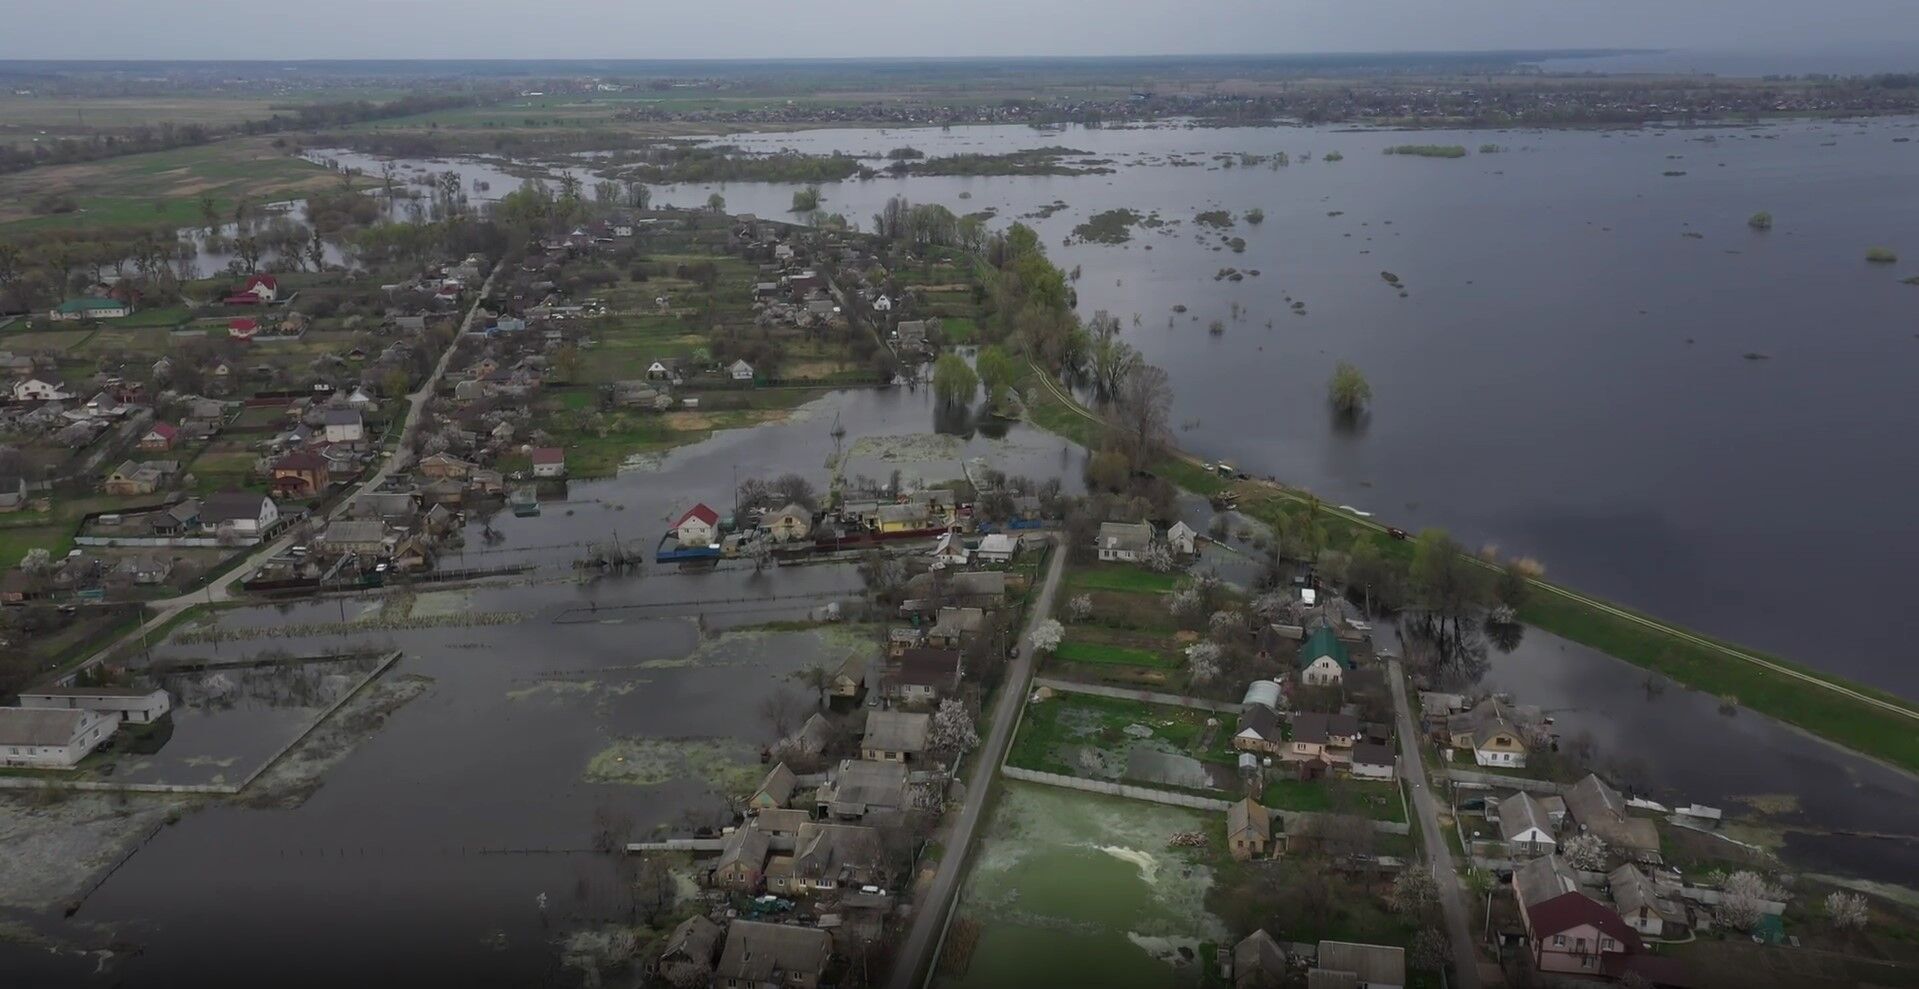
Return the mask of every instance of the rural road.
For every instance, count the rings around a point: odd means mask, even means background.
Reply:
[[[1055,541],[1052,560],[1021,635],[1020,653],[1010,666],[994,707],[991,728],[981,747],[976,751],[965,793],[965,801],[931,885],[915,909],[913,924],[896,960],[888,984],[889,989],[914,989],[929,977],[936,959],[930,956],[945,927],[989,789],[1003,759],[1030,682],[1034,652],[1029,639],[1037,625],[1051,616],[1055,594],[1063,572],[1067,549]]]
[[[1397,659],[1389,661],[1388,676],[1397,713],[1401,771],[1412,784],[1412,794],[1428,863],[1434,872],[1443,914],[1455,964],[1452,984],[1464,989],[1479,989],[1478,957],[1453,857],[1438,822],[1436,807],[1419,749],[1418,737],[1405,690],[1403,672]]]
[[[94,665],[124,644],[141,640],[161,629],[187,608],[200,604],[209,604],[232,599],[231,587],[271,558],[287,549],[299,536],[291,532],[272,542],[263,545],[239,564],[205,586],[184,594],[150,603],[155,615],[125,635],[102,647],[84,662],[60,675],[69,676]],[[411,461],[409,441],[423,414],[425,406],[448,369],[460,336],[467,332],[494,281],[490,273],[432,373],[407,398],[409,405],[394,453],[353,491],[345,492],[326,518],[337,518],[349,509],[355,496],[364,491],[376,490],[392,474],[405,468]]]

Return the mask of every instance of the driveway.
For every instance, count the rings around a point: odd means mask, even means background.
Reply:
[[[932,883],[916,907],[912,927],[900,950],[888,983],[889,989],[913,989],[921,984],[934,961],[930,955],[943,930],[989,790],[1010,742],[1012,729],[1025,698],[1032,671],[1033,658],[1030,637],[1038,623],[1050,617],[1068,551],[1056,542],[1049,568],[1020,637],[1020,656],[1012,662],[995,704],[989,734],[974,757],[962,807]]]
[[[1465,989],[1481,989],[1477,954],[1453,856],[1438,823],[1437,809],[1418,746],[1418,738],[1405,690],[1403,673],[1398,659],[1388,661],[1388,676],[1397,713],[1402,771],[1411,783],[1414,807],[1419,817],[1425,860],[1433,868],[1443,915],[1455,962],[1452,984]]]

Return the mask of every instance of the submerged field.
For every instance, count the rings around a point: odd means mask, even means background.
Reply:
[[[1224,925],[1204,908],[1213,873],[1202,852],[1166,847],[1173,833],[1206,829],[1211,822],[1200,813],[1006,781],[961,897],[937,983],[945,988],[1097,985],[1126,989],[1198,984],[1213,946],[1227,936]]]

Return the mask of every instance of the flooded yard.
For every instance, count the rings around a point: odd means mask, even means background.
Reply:
[[[1196,850],[1167,848],[1168,838],[1176,832],[1208,829],[1214,822],[1199,812],[1006,781],[961,895],[938,985],[946,989],[1090,985],[1151,988],[1199,984],[1205,954],[1228,935],[1223,924],[1204,908],[1213,873]]]

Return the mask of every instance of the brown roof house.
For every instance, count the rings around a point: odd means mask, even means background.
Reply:
[[[790,801],[796,785],[796,776],[783,762],[776,764],[750,798],[747,805],[749,809],[760,810],[784,807]]]
[[[1630,816],[1625,802],[1619,793],[1594,774],[1588,774],[1564,794],[1568,814],[1579,828],[1597,835],[1609,846],[1640,859],[1657,859],[1660,846],[1656,825],[1649,819]]]
[[[670,934],[656,964],[656,970],[670,986],[706,985],[712,974],[723,930],[705,916],[695,915],[682,922]]]
[[[752,826],[741,826],[725,837],[721,854],[711,872],[711,884],[717,888],[747,891],[758,890],[764,876],[769,847],[769,839],[766,833]]]
[[[906,705],[929,705],[957,690],[961,676],[961,654],[957,649],[909,648],[902,651],[897,659],[889,662],[881,677],[881,698]]]
[[[1244,860],[1261,856],[1265,854],[1271,839],[1271,824],[1269,810],[1248,796],[1228,808],[1227,839],[1231,853],[1235,859]]]
[[[923,756],[926,750],[931,718],[928,713],[890,711],[872,711],[868,716],[861,746],[861,759],[869,761],[904,763],[917,760]]]
[[[823,929],[734,919],[729,926],[719,962],[714,971],[714,986],[729,989],[766,989],[771,986],[786,989],[817,989],[831,954],[831,935]]]

